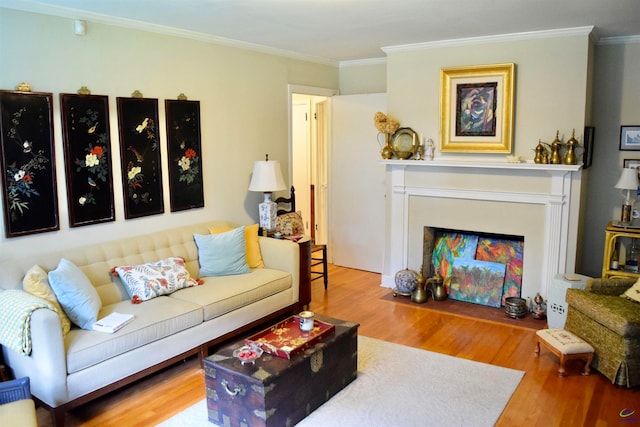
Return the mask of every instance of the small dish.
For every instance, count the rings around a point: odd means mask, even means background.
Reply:
[[[237,349],[233,352],[233,356],[240,360],[242,365],[249,363],[254,364],[256,359],[258,359],[263,353],[263,349],[253,346],[246,345]]]

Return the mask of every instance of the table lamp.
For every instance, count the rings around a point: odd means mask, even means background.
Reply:
[[[272,192],[287,189],[281,173],[279,161],[269,161],[267,153],[265,161],[258,161],[254,162],[254,166],[253,173],[249,187],[249,191],[264,192],[264,201],[259,204],[259,226],[269,231],[275,230],[277,204],[272,201]]]
[[[631,199],[631,191],[634,191],[634,194],[637,194],[638,188],[638,170],[630,168],[623,168],[622,173],[618,181],[615,185],[615,188],[626,190],[626,194],[625,201],[622,206],[621,223],[626,224],[630,224],[632,220],[632,216],[631,213],[635,199]]]

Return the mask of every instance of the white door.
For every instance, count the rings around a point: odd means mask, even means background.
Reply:
[[[374,126],[373,120],[374,114],[378,111],[386,112],[386,94],[355,95],[335,96],[331,98],[331,150],[330,171],[331,223],[329,229],[332,258],[332,262],[337,265],[375,272],[382,272],[384,255],[385,217],[385,166],[380,164],[380,147],[378,141],[378,133]]]
[[[305,230],[305,235],[310,235],[310,199],[309,195],[310,187],[310,130],[309,126],[310,106],[310,100],[296,100],[292,105],[292,162],[293,166],[292,171],[292,184],[296,190],[296,211],[300,211],[302,216]]]

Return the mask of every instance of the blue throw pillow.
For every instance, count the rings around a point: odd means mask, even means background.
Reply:
[[[70,261],[63,258],[59,263],[56,269],[49,272],[48,277],[50,285],[63,309],[72,322],[83,329],[92,330],[102,304],[101,300],[96,290],[87,277],[77,266]]]
[[[204,235],[194,234],[194,238],[198,249],[198,255],[200,267],[200,277],[232,275],[250,273],[246,258],[245,227],[240,227],[231,231],[215,234]]]

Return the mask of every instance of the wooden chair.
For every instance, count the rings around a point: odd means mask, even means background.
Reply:
[[[280,215],[288,213],[295,212],[295,188],[291,185],[290,192],[290,198],[280,197],[274,200],[277,205],[278,205],[277,210],[277,215]],[[287,206],[285,207],[280,207],[281,203]]]
[[[328,289],[327,247],[327,244],[317,244],[312,240],[311,251],[311,281],[323,278],[324,288]],[[277,215],[295,212],[295,188],[292,186],[290,190],[290,198],[280,197],[274,200],[278,205]],[[313,269],[318,266],[321,266],[320,270],[319,268]],[[286,205],[283,207],[280,205]]]

